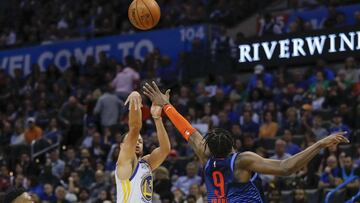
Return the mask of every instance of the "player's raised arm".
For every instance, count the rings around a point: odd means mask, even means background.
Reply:
[[[319,153],[321,149],[342,143],[349,143],[349,140],[343,136],[346,132],[340,132],[331,135],[317,142],[303,151],[287,159],[283,160],[277,160],[267,159],[263,158],[256,154],[251,152],[247,152],[239,154],[236,161],[236,168],[267,174],[283,176],[289,175],[299,170],[308,164],[308,162],[312,159]]]
[[[203,165],[208,157],[204,150],[205,143],[201,134],[194,128],[191,125],[182,115],[178,113],[174,107],[170,104],[169,99],[169,94],[170,90],[167,90],[165,94],[161,93],[161,92],[154,81],[150,86],[147,82],[143,88],[145,96],[146,94],[149,98],[153,98],[153,103],[157,105],[162,106],[164,111],[167,116],[177,129],[184,138],[185,140],[189,142],[192,148],[195,152],[199,158]]]
[[[162,107],[154,104],[152,104],[151,109],[151,114],[154,120],[155,125],[159,142],[159,147],[155,149],[148,155],[142,158],[145,160],[150,164],[152,170],[154,170],[160,166],[166,158],[170,152],[171,148],[169,138],[166,130],[163,124],[161,116],[162,111]]]
[[[135,156],[135,152],[137,141],[139,137],[140,132],[142,125],[142,112],[141,114],[142,100],[141,95],[137,92],[133,91],[128,97],[125,103],[125,105],[129,103],[129,131],[127,135],[125,137],[119,153],[118,160],[118,164],[121,165],[125,164],[132,161],[133,160]]]

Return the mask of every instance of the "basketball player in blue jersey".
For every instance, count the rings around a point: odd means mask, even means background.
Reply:
[[[115,173],[117,199],[116,203],[152,203],[153,186],[152,171],[156,169],[166,158],[170,151],[170,144],[169,139],[161,118],[162,108],[159,106],[153,104],[151,107],[151,114],[154,120],[155,125],[160,146],[152,151],[150,155],[143,156],[143,141],[140,132],[142,125],[142,115],[141,111],[142,103],[142,98],[138,92],[132,92],[128,97],[125,104],[129,103],[129,130],[120,145],[120,150],[116,166]]]
[[[170,103],[167,95],[162,94],[157,86],[153,81],[152,85],[146,83],[143,88],[144,94],[151,98],[156,105],[163,106],[163,110],[168,117],[180,133],[189,143],[197,155],[204,168],[204,173],[208,196],[208,203],[259,203],[263,202],[260,193],[253,183],[258,173],[282,176],[287,176],[306,166],[310,160],[324,148],[344,142],[350,142],[343,136],[344,132],[337,133],[330,135],[314,144],[303,151],[285,160],[274,160],[264,158],[252,152],[235,153],[234,147],[234,140],[232,134],[223,129],[214,129],[207,133],[204,137],[195,129],[191,125],[184,117],[180,115]]]

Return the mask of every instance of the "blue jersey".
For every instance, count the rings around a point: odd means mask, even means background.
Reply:
[[[238,154],[237,153],[229,155],[227,158],[222,159],[210,158],[207,162],[204,169],[205,173],[205,181],[207,189],[208,199],[208,203],[263,203],[261,195],[254,182],[257,177],[257,174],[254,175],[248,183],[242,183],[238,182],[234,176],[234,166],[236,158]]]

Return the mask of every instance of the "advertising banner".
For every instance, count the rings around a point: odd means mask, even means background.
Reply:
[[[240,64],[246,66],[259,63],[271,65],[292,64],[302,64],[315,61],[317,59],[322,58],[326,60],[339,60],[349,56],[358,56],[360,52],[360,27],[347,27],[347,28],[323,30],[297,34],[288,34],[257,38],[247,39],[242,42],[238,45],[239,51],[239,56],[238,60]]]
[[[94,56],[98,62],[98,56],[100,52],[106,52],[109,57],[118,59],[120,62],[126,55],[132,55],[136,58],[142,59],[155,48],[159,48],[162,54],[168,55],[175,61],[180,51],[188,51],[191,47],[191,42],[195,37],[205,41],[206,35],[206,26],[201,25],[193,26],[144,32],[139,33],[105,37],[86,40],[78,40],[62,42],[46,45],[0,51],[0,67],[6,70],[9,74],[13,74],[13,70],[20,67],[26,75],[30,73],[32,64],[36,63],[40,65],[41,70],[45,70],[49,64],[54,64],[62,71],[69,66],[69,60],[72,55],[76,56],[79,63],[84,64],[87,56]]]

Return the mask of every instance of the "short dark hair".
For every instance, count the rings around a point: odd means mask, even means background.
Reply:
[[[3,199],[3,202],[10,203],[16,199],[16,198],[20,196],[25,192],[26,192],[25,189],[21,188],[12,188],[8,190],[5,195]]]
[[[210,131],[206,134],[204,138],[205,140],[205,151],[207,146],[208,147],[209,147],[210,152],[213,157],[219,158],[223,158],[229,155],[231,152],[233,148],[234,144],[234,138],[232,134],[228,131],[224,129],[219,128],[215,128]]]

